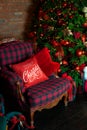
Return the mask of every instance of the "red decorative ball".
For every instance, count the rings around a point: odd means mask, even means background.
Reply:
[[[76,51],[76,55],[79,57],[83,55],[83,50],[79,49]]]
[[[65,60],[63,60],[62,63],[64,65],[68,65],[68,62]]]
[[[67,2],[63,2],[62,5],[63,8],[67,7]]]
[[[45,35],[42,33],[39,35],[42,37]]]
[[[61,10],[57,10],[57,15],[60,16],[62,14]]]
[[[80,71],[80,67],[78,66],[74,69],[79,72]]]
[[[58,69],[58,73],[62,72],[61,71],[61,69]]]
[[[87,20],[83,25],[83,27],[87,28]]]
[[[43,12],[42,8],[40,8],[39,13],[38,15],[39,19],[43,17],[44,12]]]
[[[33,38],[35,36],[35,32],[30,32],[28,35],[29,38]]]
[[[45,12],[43,16],[44,20],[49,20],[50,18]]]
[[[52,40],[51,43],[54,47],[57,47],[59,43],[55,40]]]
[[[81,38],[82,42],[85,42],[86,40],[86,35],[84,33]]]
[[[75,15],[70,15],[69,17],[71,20],[74,16]]]
[[[61,45],[65,45],[65,40],[62,40],[60,41]]]
[[[65,41],[65,45],[69,45],[71,43],[69,41]]]
[[[70,44],[71,43],[67,40],[61,40],[61,42],[60,43],[65,46]]]

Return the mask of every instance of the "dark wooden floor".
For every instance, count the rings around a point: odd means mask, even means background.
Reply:
[[[40,112],[36,112],[35,117],[35,128],[36,126],[35,130],[87,130],[87,95],[85,94],[83,94],[79,95],[81,94],[77,95],[75,100],[74,101],[69,103],[67,107],[65,107],[62,101],[55,107],[49,110],[44,110]]]

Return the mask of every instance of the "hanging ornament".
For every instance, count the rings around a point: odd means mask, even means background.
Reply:
[[[86,35],[84,34],[82,34],[81,38],[82,42],[85,42],[86,40]]]
[[[42,32],[40,35],[40,37],[41,39],[44,35]]]
[[[84,28],[87,28],[87,20],[83,25]]]
[[[62,40],[61,39],[60,44],[64,46],[70,45],[70,42],[67,40]]]
[[[61,69],[58,69],[58,73],[62,72],[61,71]]]
[[[64,8],[67,7],[67,2],[66,1],[62,3],[62,7]]]
[[[41,7],[38,14],[38,18],[41,19],[42,19],[44,13],[42,8]]]
[[[51,40],[51,44],[55,47],[57,47],[59,43],[55,40]]]
[[[65,42],[65,45],[69,45],[70,43],[67,39]]]
[[[83,55],[83,50],[79,49],[76,50],[76,55],[79,57]]]
[[[58,16],[61,16],[62,15],[62,11],[61,10],[57,10],[56,12]]]
[[[65,40],[62,39],[60,42],[61,45],[65,45]]]
[[[83,49],[82,54],[85,55],[85,51]]]
[[[75,70],[79,72],[80,72],[80,70],[79,66],[76,66]]]
[[[83,72],[83,70],[86,65],[85,63],[81,64],[79,67],[81,72]]]
[[[74,16],[75,15],[69,15],[69,17],[71,20]]]
[[[65,26],[66,24],[66,23],[63,19],[59,19],[57,22],[58,24],[58,26]]]
[[[65,60],[63,60],[62,63],[64,65],[68,65],[68,62]]]
[[[50,18],[45,12],[43,16],[44,20],[49,20]]]
[[[28,35],[29,38],[34,38],[35,34],[35,32],[30,32]]]

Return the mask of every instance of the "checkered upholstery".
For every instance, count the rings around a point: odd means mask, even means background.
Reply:
[[[20,83],[21,88],[20,86],[21,90],[25,87],[23,87],[23,82],[21,78],[14,72],[11,70],[10,70],[6,67],[5,67],[1,69],[0,75],[0,79],[3,79],[3,81],[9,84],[8,87],[13,89],[15,91],[13,91],[15,94],[16,88],[15,86],[17,81],[21,82]]]
[[[35,107],[39,105],[43,105],[50,102],[55,99],[55,98],[59,96],[69,89],[70,85],[70,81],[68,79],[62,78],[56,78],[53,76],[49,77],[49,80],[47,80],[43,82],[28,88],[25,92],[22,79],[17,75],[17,74],[7,67],[7,65],[14,63],[17,63],[26,59],[33,55],[32,45],[28,42],[22,42],[17,41],[15,42],[6,43],[6,44],[0,46],[0,66],[2,66],[2,68],[0,72],[0,82],[2,82],[3,90],[7,93],[6,91],[8,90],[8,93],[13,95],[17,100],[17,92],[16,87],[15,85],[16,81],[20,81],[20,87],[24,96],[26,93],[27,100],[25,101],[28,101],[30,106],[33,107]],[[8,98],[8,95],[7,96]]]
[[[28,42],[14,41],[0,45],[0,66],[8,65],[9,64],[19,62],[26,59],[26,58],[31,56],[33,53],[32,47],[30,43]]]
[[[46,104],[52,101],[56,98],[60,96],[62,94],[69,89],[70,85],[70,84],[69,80],[68,80],[64,78],[56,78],[52,76],[51,78],[50,76],[49,80],[46,80],[46,81],[34,86],[29,88],[28,90],[27,88],[27,99],[31,107],[41,106]]]
[[[9,94],[13,95],[16,99],[20,99],[17,96],[17,91],[16,82],[19,81],[20,83],[20,89],[22,90],[24,88],[22,79],[14,72],[8,67],[8,65],[13,63],[17,63],[26,59],[32,56],[33,54],[32,43],[28,42],[17,41],[13,41],[11,42],[5,43],[1,45],[0,46],[0,66],[2,69],[0,71],[0,78],[1,86],[2,86],[0,90],[0,91],[4,91],[3,94],[4,92],[6,96],[6,93],[8,97],[8,93]],[[9,93],[10,92],[12,93]]]

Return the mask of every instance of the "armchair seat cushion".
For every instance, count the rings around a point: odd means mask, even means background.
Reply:
[[[45,81],[41,83],[39,83],[39,84],[27,89],[26,92],[27,98],[30,105],[30,107],[34,108],[32,107],[42,106],[52,101],[56,98],[60,96],[62,94],[69,89],[70,85],[70,83],[68,79],[62,78],[57,78],[53,77],[55,78],[51,77],[53,78],[48,78],[50,79]]]

